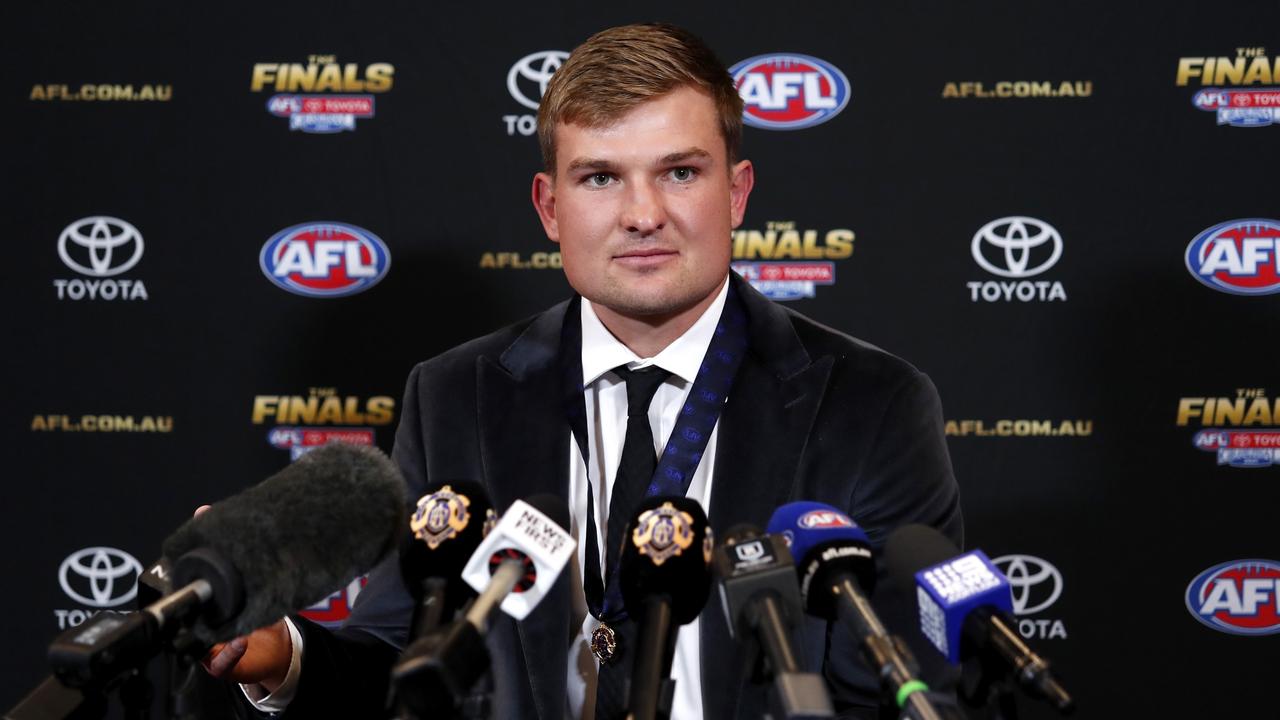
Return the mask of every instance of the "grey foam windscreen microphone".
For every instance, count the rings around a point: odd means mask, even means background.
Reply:
[[[193,629],[197,638],[208,643],[219,642],[247,633],[318,601],[376,565],[398,543],[407,526],[406,486],[395,464],[377,448],[340,443],[319,447],[259,484],[219,502],[175,531],[162,545],[164,557],[172,561],[175,588],[203,578],[215,587],[212,605]],[[233,587],[237,582],[243,587],[243,606],[238,608]]]

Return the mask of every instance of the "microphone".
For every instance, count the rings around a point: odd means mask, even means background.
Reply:
[[[932,528],[920,525],[908,525],[896,530],[889,536],[885,549],[885,564],[889,574],[901,588],[915,587],[922,633],[938,651],[955,665],[976,657],[984,673],[991,670],[999,677],[1012,677],[1028,695],[1046,701],[1063,715],[1074,711],[1074,700],[1053,676],[1048,663],[1029,648],[1015,629],[1016,625],[1010,614],[1012,610],[1011,585],[980,549],[961,554],[950,540]],[[989,683],[983,680],[970,701],[982,701],[981,692]]]
[[[656,496],[643,499],[624,533],[619,563],[619,585],[627,614],[637,620],[637,639],[628,696],[628,720],[651,720],[669,717],[674,688],[670,675],[678,627],[694,620],[706,604],[711,578],[708,566],[714,542],[705,513],[696,500],[675,496]]]
[[[553,495],[544,494],[514,502],[496,525],[480,543],[461,572],[462,579],[480,593],[460,619],[436,629],[409,645],[391,672],[399,700],[413,717],[428,717],[458,710],[470,689],[490,667],[490,657],[484,641],[493,613],[499,608],[519,621],[525,618],[545,596],[575,552],[576,542],[568,531],[569,513],[565,501]]]
[[[502,610],[517,620],[523,620],[536,606],[550,589],[565,566],[573,556],[577,543],[568,531],[569,513],[566,501],[554,495],[540,494],[512,504],[497,524],[472,555],[463,570],[461,578],[482,595],[467,613],[470,619],[481,605],[487,592],[496,596],[484,602],[492,605],[499,603]],[[495,593],[495,588],[509,586],[505,591]],[[492,613],[490,608],[485,610],[486,616]],[[510,568],[519,568],[518,574]]]
[[[881,680],[882,698],[910,716],[922,720],[939,720],[942,716],[929,697],[927,685],[918,678],[914,658],[901,639],[890,634],[876,614],[867,597],[875,587],[875,564],[868,537],[847,515],[832,506],[817,502],[799,501],[780,506],[769,520],[768,531],[790,537],[792,555],[799,560],[800,589],[806,612],[829,621],[839,620],[851,630],[864,660]]]
[[[485,490],[476,482],[461,481],[432,484],[418,501],[409,521],[409,530],[400,546],[399,558],[403,583],[415,600],[410,639],[421,637],[445,622],[451,621],[459,608],[476,595],[460,577],[465,564],[498,519]]]
[[[263,482],[222,501],[188,521],[163,542],[162,550],[170,566],[166,574],[174,591],[129,615],[102,613],[60,635],[50,647],[49,658],[56,675],[69,686],[80,687],[107,680],[146,661],[165,647],[180,627],[188,628],[195,641],[184,643],[183,652],[195,652],[276,621],[288,613],[311,604],[373,567],[399,540],[404,522],[405,500],[404,483],[395,465],[377,448],[338,443],[317,448]]]
[[[744,524],[731,528],[713,556],[713,569],[720,582],[720,594],[731,635],[752,637],[756,653],[762,647],[767,661],[765,670],[772,677],[779,710],[771,715],[790,719],[834,717],[834,710],[823,679],[818,674],[801,672],[793,636],[797,630],[802,613],[794,563],[783,536],[763,534],[759,528]]]

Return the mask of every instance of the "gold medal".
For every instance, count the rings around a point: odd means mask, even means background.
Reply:
[[[592,631],[590,646],[592,652],[601,664],[607,663],[615,656],[617,649],[617,637],[615,631],[603,622]]]

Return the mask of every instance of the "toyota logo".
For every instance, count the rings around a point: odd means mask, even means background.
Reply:
[[[1010,278],[1023,278],[1037,275],[1051,268],[1060,258],[1063,247],[1062,238],[1056,229],[1041,220],[1024,216],[1010,216],[991,221],[978,230],[973,238],[971,250],[974,260],[984,269],[998,276]],[[1032,263],[1033,255],[1037,262]]]
[[[568,57],[569,53],[561,51],[550,50],[533,53],[522,58],[511,67],[507,80],[508,89],[512,97],[523,106],[534,110],[538,109],[540,100],[546,89],[551,77]],[[536,84],[538,93],[532,98],[521,85],[522,78],[525,85]]]
[[[992,561],[1007,577],[1011,586],[1013,607],[1015,615],[1031,615],[1047,609],[1059,598],[1063,589],[1063,579],[1061,573],[1053,565],[1042,559],[1031,555],[1006,555],[996,558]]]
[[[104,608],[117,606],[133,600],[137,593],[137,580],[143,570],[139,562],[132,556],[124,551],[108,547],[89,547],[76,552],[65,559],[61,565],[58,575],[62,588],[69,597],[86,606]]]
[[[104,216],[93,216],[74,221],[63,230],[58,241],[58,253],[64,263],[74,271],[93,277],[109,277],[125,272],[138,263],[143,253],[143,240],[138,230],[131,224],[121,219]]]

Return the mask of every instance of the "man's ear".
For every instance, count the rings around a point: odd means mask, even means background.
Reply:
[[[743,160],[732,166],[730,174],[730,206],[732,227],[737,228],[743,221],[749,196],[754,184],[754,168],[750,160]]]
[[[559,242],[559,232],[556,214],[556,201],[553,177],[544,172],[539,172],[533,177],[532,192],[532,201],[542,223],[546,234],[553,242]]]

